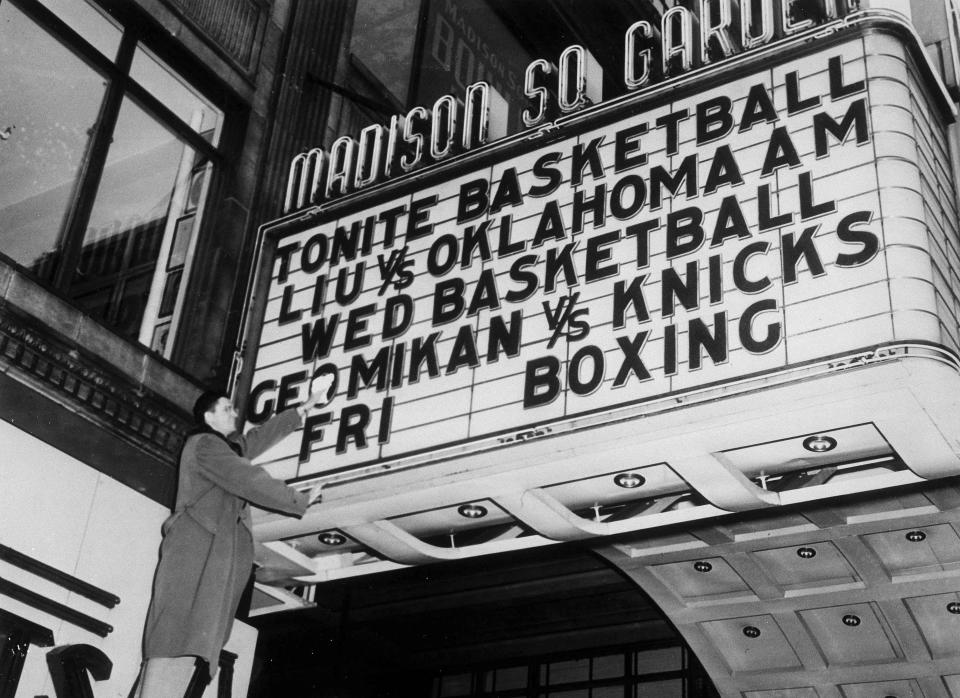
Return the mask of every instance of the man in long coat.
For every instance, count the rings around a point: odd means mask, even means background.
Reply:
[[[207,680],[216,670],[220,652],[226,642],[254,560],[249,504],[299,517],[318,499],[319,489],[304,495],[249,462],[297,428],[308,410],[326,400],[331,379],[321,376],[315,391],[300,407],[282,412],[244,435],[235,435],[237,413],[228,397],[215,393],[204,393],[193,408],[200,429],[187,438],[181,455],[175,512],[163,523],[160,556],[144,633],[144,662],[137,697],[142,698],[183,698],[199,658],[207,663],[196,672]]]

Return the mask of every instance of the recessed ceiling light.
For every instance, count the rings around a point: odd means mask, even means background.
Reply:
[[[809,547],[802,547],[798,548],[796,552],[799,557],[805,559],[810,559],[816,556],[816,549]]]
[[[476,519],[484,517],[488,513],[486,508],[478,504],[465,504],[458,507],[458,513],[463,517]]]
[[[346,538],[341,534],[334,531],[327,531],[318,535],[318,540],[322,543],[329,546],[338,546],[343,544],[346,542]]]
[[[925,532],[921,530],[913,530],[906,533],[905,536],[906,540],[913,542],[921,542],[925,540],[927,536]]]
[[[711,563],[707,561],[701,560],[695,562],[693,566],[696,571],[705,573],[711,571],[713,567]]]
[[[752,626],[746,626],[741,630],[745,636],[749,638],[755,638],[760,636],[761,632],[758,627]]]
[[[803,440],[803,447],[807,450],[816,453],[823,453],[833,450],[837,445],[837,440],[829,436],[823,435],[814,435]]]
[[[861,625],[861,620],[859,616],[852,614],[847,614],[842,617],[842,622],[846,625],[851,627],[855,627]]]
[[[960,602],[954,601],[949,603],[948,603],[946,607],[949,613],[954,614],[960,614]]]
[[[637,473],[629,472],[617,474],[614,478],[614,483],[621,488],[632,489],[642,486],[645,482],[645,478]]]

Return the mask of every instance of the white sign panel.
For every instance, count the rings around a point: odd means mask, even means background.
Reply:
[[[893,339],[895,298],[889,287],[883,223],[886,191],[879,183],[878,153],[892,137],[874,124],[875,109],[909,111],[897,103],[907,87],[870,79],[873,57],[859,39],[749,75],[675,102],[638,106],[618,121],[553,142],[499,163],[281,238],[277,245],[247,417],[256,422],[303,399],[316,372],[336,371],[339,394],[330,407],[309,419],[303,431],[273,451],[270,470],[288,478],[326,473],[483,438],[507,442],[545,433],[578,416],[724,382]]]

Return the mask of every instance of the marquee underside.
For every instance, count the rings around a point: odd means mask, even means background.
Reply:
[[[743,381],[735,385],[695,391],[654,402],[556,425],[524,442],[497,447],[474,446],[474,452],[398,463],[334,481],[325,489],[324,503],[299,520],[264,513],[255,524],[261,551],[260,581],[272,583],[311,583],[409,565],[457,559],[566,541],[614,536],[756,510],[776,510],[848,494],[907,485],[960,474],[957,445],[960,434],[960,376],[951,356],[932,347],[893,346]],[[810,436],[822,436],[837,442],[833,449],[815,453],[802,445]],[[633,489],[620,488],[613,479],[622,472],[640,475],[643,484]],[[457,511],[462,504],[478,504],[487,510],[482,518],[466,518]],[[346,539],[342,545],[325,545],[317,535],[337,531]]]

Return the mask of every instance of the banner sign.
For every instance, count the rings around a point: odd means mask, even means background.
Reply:
[[[730,81],[689,98],[650,109],[434,186],[417,189],[368,209],[330,220],[278,240],[247,419],[257,423],[303,399],[312,377],[328,370],[338,377],[338,396],[329,409],[309,417],[301,433],[273,451],[270,468],[280,477],[307,476],[493,436],[504,443],[550,432],[552,424],[587,414],[891,339],[890,307],[876,151],[884,146],[873,124],[871,63],[877,60],[859,39]],[[884,105],[899,100],[884,86]]]

